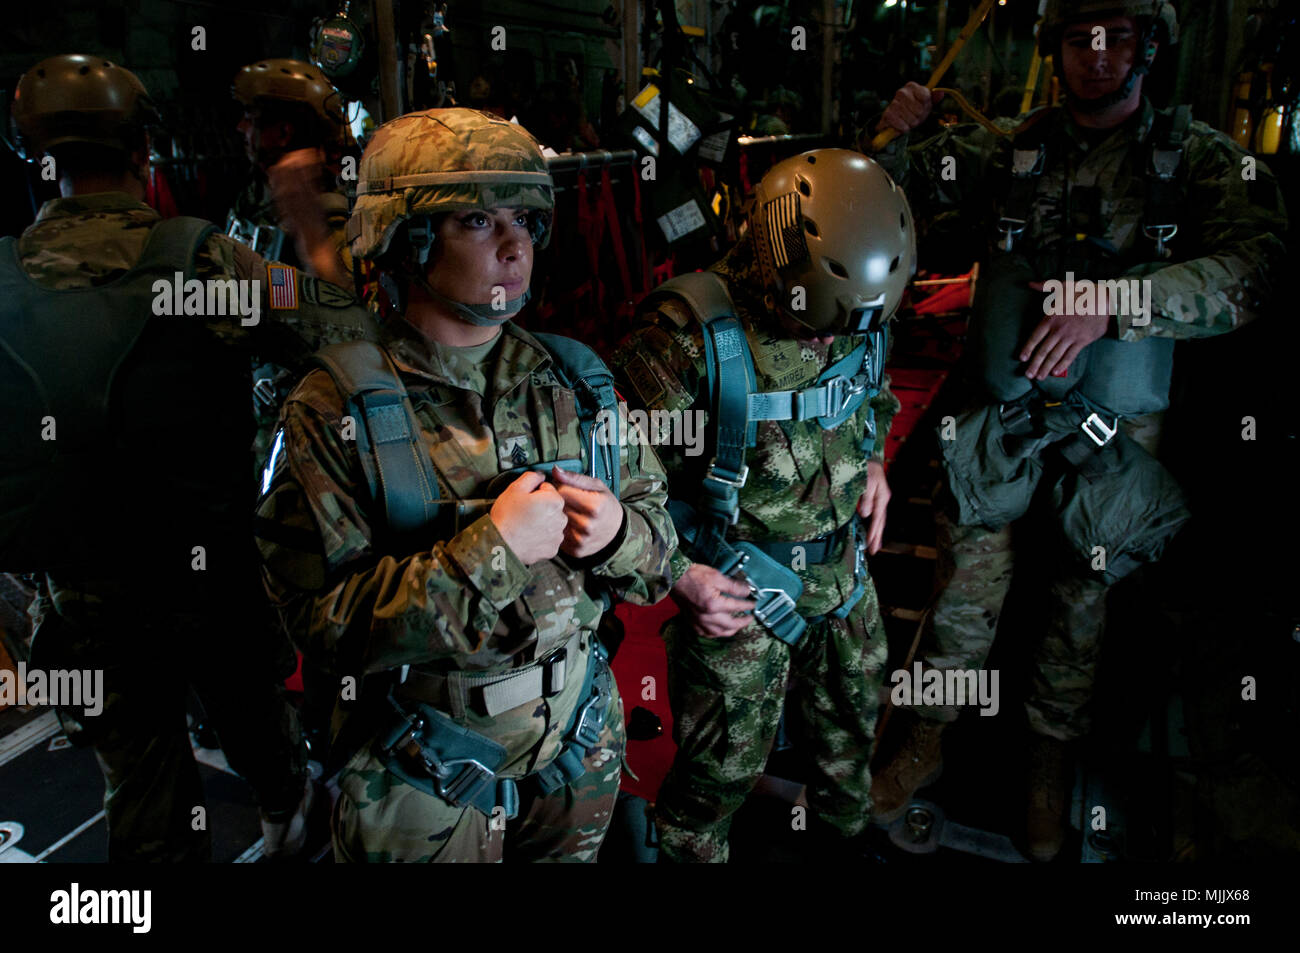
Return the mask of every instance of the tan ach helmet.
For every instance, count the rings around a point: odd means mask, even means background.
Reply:
[[[343,99],[319,68],[309,63],[295,59],[278,58],[264,60],[244,66],[235,77],[232,90],[235,98],[246,106],[251,106],[260,98],[308,105],[327,128],[341,129],[341,138],[349,139],[348,126]]]
[[[1084,20],[1102,19],[1113,16],[1132,16],[1142,24],[1155,26],[1154,40],[1164,44],[1172,44],[1178,41],[1178,27],[1175,9],[1172,4],[1163,0],[1048,0],[1043,23],[1038,40],[1039,53],[1043,56],[1058,55],[1063,29],[1069,23]]]
[[[542,213],[534,217],[533,239],[543,247],[549,238],[550,211],[554,208],[553,183],[537,141],[520,125],[467,108],[445,108],[409,113],[384,124],[376,131],[361,160],[355,207],[347,229],[354,257],[373,260],[386,252],[399,225],[413,218],[472,209],[525,208]]]
[[[78,54],[65,54],[43,60],[22,76],[15,90],[12,114],[20,149],[25,158],[33,158],[55,146],[67,143],[88,143],[124,151],[134,146],[130,139],[143,127],[159,121],[159,116],[144,86],[133,73],[101,57]]]
[[[818,333],[862,332],[893,317],[915,268],[916,246],[912,213],[903,193],[879,164],[859,153],[841,149],[821,149],[786,159],[769,170],[757,187],[749,219],[766,286],[781,310],[800,324]],[[802,311],[794,306],[798,286],[804,288]]]

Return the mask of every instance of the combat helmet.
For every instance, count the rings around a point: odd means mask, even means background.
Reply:
[[[551,214],[554,205],[553,182],[539,144],[522,126],[475,110],[458,107],[413,112],[389,121],[376,130],[361,159],[355,208],[348,224],[348,236],[354,257],[402,266],[436,298],[443,300],[470,323],[494,325],[517,313],[529,297],[527,290],[503,311],[443,299],[423,282],[423,270],[434,235],[432,216],[475,209],[528,208],[533,243],[543,247],[549,242]]]
[[[133,73],[101,57],[79,54],[65,54],[48,58],[37,64],[20,78],[15,91],[12,112],[18,148],[24,158],[33,159],[53,148],[70,143],[91,144],[127,153],[136,147],[141,133],[150,125],[158,123],[159,115],[145,87]]]
[[[1178,26],[1175,7],[1166,0],[1048,0],[1038,38],[1038,51],[1041,56],[1053,56],[1055,69],[1072,104],[1086,111],[1098,111],[1125,99],[1130,95],[1138,77],[1149,72],[1156,55],[1155,44],[1172,45],[1178,41]],[[1069,24],[1083,20],[1098,20],[1113,16],[1129,16],[1136,19],[1139,32],[1139,57],[1120,89],[1104,97],[1091,100],[1078,99],[1065,85],[1061,73],[1060,47],[1065,27]]]
[[[767,292],[785,315],[817,334],[857,333],[879,326],[895,314],[916,264],[916,247],[913,217],[903,192],[876,161],[846,149],[820,149],[794,156],[772,167],[758,185],[749,214],[749,223]]]
[[[352,140],[342,97],[317,66],[300,60],[285,58],[273,58],[246,65],[235,76],[232,87],[233,97],[246,106],[267,101],[306,105],[316,121],[318,129],[325,140],[335,139],[344,147],[351,145]]]

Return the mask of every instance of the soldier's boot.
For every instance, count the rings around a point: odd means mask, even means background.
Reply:
[[[1050,862],[1058,854],[1064,841],[1066,830],[1066,814],[1070,792],[1071,772],[1065,743],[1052,737],[1031,734],[1028,752],[1028,799],[1026,821],[1026,841],[1029,857],[1036,862]]]
[[[293,859],[301,853],[306,844],[309,828],[308,824],[317,796],[313,780],[309,777],[305,781],[304,793],[298,805],[293,810],[261,814],[261,826],[263,834],[263,851],[268,861],[277,862]]]
[[[883,824],[889,824],[901,817],[916,791],[936,781],[942,773],[942,759],[941,736],[946,723],[918,717],[909,711],[899,710],[897,716],[909,720],[908,732],[902,745],[889,763],[873,775],[871,791],[873,820]]]

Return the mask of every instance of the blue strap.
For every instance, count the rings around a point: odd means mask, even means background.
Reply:
[[[582,700],[576,709],[566,732],[565,742],[559,754],[550,764],[531,775],[544,796],[583,777],[586,773],[585,758],[597,745],[602,734],[612,694],[610,686],[610,673],[603,646],[593,637],[593,643],[583,684],[578,697]]]
[[[373,499],[383,504],[387,527],[398,533],[414,531],[427,526],[438,514],[439,491],[436,475],[409,402],[406,389],[384,348],[372,342],[357,341],[332,344],[318,351],[313,360],[331,374],[353,416],[360,418],[356,436],[360,460]]]
[[[733,315],[713,319],[704,326],[703,338],[706,352],[707,382],[710,396],[714,453],[703,479],[697,507],[701,517],[701,527],[696,545],[700,560],[712,564],[730,526],[734,524],[739,515],[739,491],[745,484],[748,472],[744,462],[746,448],[756,443],[756,423],[748,415],[749,397],[757,383],[751,352],[742,325]]]

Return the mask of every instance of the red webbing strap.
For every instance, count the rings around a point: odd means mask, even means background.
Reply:
[[[640,187],[640,176],[634,163],[632,170],[632,179],[634,196],[633,213],[633,218],[636,228],[636,234],[634,239],[639,251],[639,259],[641,286],[641,295],[648,295],[652,287],[650,278],[651,270],[645,239],[644,223],[642,207],[642,199]]]
[[[622,300],[618,309],[618,314],[630,314],[635,294],[632,287],[630,270],[625,250],[621,228],[617,213],[609,167],[607,165],[601,169],[601,188],[599,200],[599,209],[607,224],[616,264],[618,268],[621,282]]]

